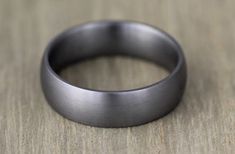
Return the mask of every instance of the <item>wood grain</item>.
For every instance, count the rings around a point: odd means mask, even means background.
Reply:
[[[235,43],[235,0],[150,0],[146,1],[142,0],[63,0],[0,0],[0,124],[0,153],[12,154],[39,153],[82,153],[86,154],[103,153],[153,154],[160,153],[166,154],[170,153],[177,154],[201,153],[210,154],[231,154],[235,152]],[[181,43],[187,60],[189,77],[186,91],[183,100],[175,110],[164,118],[142,126],[119,129],[105,129],[86,126],[69,121],[52,110],[46,102],[40,89],[39,74],[40,60],[46,45],[51,38],[66,28],[85,22],[100,19],[128,19],[140,21],[157,26],[169,32]],[[159,79],[165,75],[160,69],[154,70],[150,64],[130,59],[120,58],[114,60],[102,59],[85,64],[86,68],[92,68],[95,64],[97,68],[102,68],[103,76],[113,69],[113,78],[100,84],[100,76],[96,78],[86,70],[82,70],[88,86],[99,88],[115,87],[115,83],[120,88],[128,88],[125,86],[139,86],[151,83],[154,76]],[[129,81],[120,74],[129,70]],[[67,70],[66,74],[71,77],[72,71]],[[138,74],[138,78],[132,78]]]

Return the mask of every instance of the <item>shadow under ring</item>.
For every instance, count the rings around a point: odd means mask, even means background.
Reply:
[[[100,127],[126,127],[140,125],[157,119],[165,115],[174,109],[180,101],[184,92],[187,76],[185,59],[181,48],[177,42],[170,36],[164,32],[154,27],[142,23],[126,21],[99,21],[92,22],[71,28],[60,34],[51,41],[46,49],[42,60],[41,69],[41,84],[45,97],[52,108],[65,117],[71,120],[88,125]],[[70,84],[58,75],[61,70],[72,63],[99,56],[108,56],[123,55],[141,58],[149,60],[166,68],[171,73],[167,77],[151,85],[135,89],[119,91],[104,91],[75,86]]]

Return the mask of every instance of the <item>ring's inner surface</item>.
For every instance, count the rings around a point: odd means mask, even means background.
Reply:
[[[167,36],[161,32],[151,27],[140,24],[124,23],[95,23],[78,27],[62,34],[56,39],[48,49],[49,59],[49,63],[53,70],[58,73],[61,69],[68,65],[72,63],[81,61],[90,58],[100,56],[119,55],[123,55],[141,58],[152,61],[160,65],[165,68],[171,72],[176,66],[178,62],[178,53],[177,55],[178,46]]]

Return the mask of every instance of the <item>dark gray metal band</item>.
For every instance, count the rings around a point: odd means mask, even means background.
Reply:
[[[41,80],[42,88],[46,98],[51,106],[58,112],[65,117],[74,121],[89,125],[101,127],[124,127],[138,125],[152,121],[165,115],[169,112],[174,109],[181,99],[185,88],[186,80],[186,65],[184,56],[179,45],[174,39],[164,32],[151,26],[135,22],[121,21],[101,21],[99,22],[93,22],[69,29],[55,38],[48,46],[44,54],[41,67]],[[164,67],[170,71],[170,75],[164,79],[152,85],[137,89],[122,91],[101,91],[78,87],[72,85],[60,78],[57,74],[63,67],[71,63],[96,56],[105,55],[115,55],[118,54],[143,58],[157,63]]]

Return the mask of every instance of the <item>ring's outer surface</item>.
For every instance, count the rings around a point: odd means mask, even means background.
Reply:
[[[51,106],[59,113],[65,117],[74,121],[89,125],[101,127],[125,127],[139,125],[152,121],[165,115],[175,108],[181,99],[185,88],[186,80],[186,65],[184,57],[180,47],[173,38],[164,32],[151,26],[136,22],[120,21],[101,21],[97,22],[93,22],[72,28],[57,36],[48,46],[44,54],[41,67],[41,80],[42,88],[46,98]],[[151,85],[142,88],[122,91],[101,91],[78,87],[72,85],[60,78],[58,72],[65,66],[73,62],[96,56],[105,55],[115,55],[118,54],[143,58],[157,63],[164,67],[170,71],[170,75],[164,79]]]

